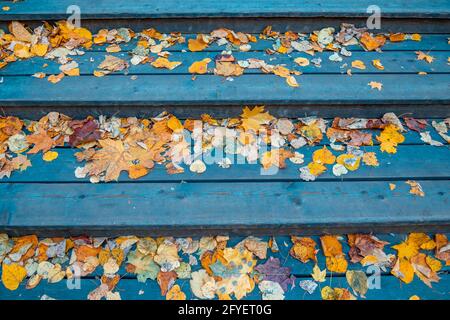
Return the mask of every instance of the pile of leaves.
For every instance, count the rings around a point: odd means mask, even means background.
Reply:
[[[443,264],[450,266],[450,245],[446,235],[438,234],[433,238],[423,233],[411,233],[404,242],[393,246],[398,252],[398,256],[384,253],[384,247],[389,244],[372,235],[362,234],[350,234],[346,238],[335,235],[320,236],[320,249],[312,238],[292,236],[292,245],[284,243],[286,247],[290,246],[290,255],[295,259],[292,263],[309,263],[313,266],[310,279],[296,279],[290,267],[284,266],[286,258],[280,259],[278,243],[274,237],[263,239],[249,236],[233,246],[229,246],[228,236],[203,237],[198,239],[165,237],[160,238],[124,236],[113,239],[82,237],[39,239],[33,235],[11,238],[4,234],[0,234],[1,283],[9,290],[16,290],[20,287],[30,290],[45,282],[50,284],[95,275],[99,284],[86,298],[93,300],[107,299],[111,300],[122,299],[117,286],[124,275],[135,275],[138,282],[157,281],[161,294],[169,300],[185,300],[187,295],[200,299],[242,299],[258,288],[263,299],[284,299],[286,294],[297,286],[311,294],[319,287],[322,298],[329,300],[352,300],[365,295],[369,289],[365,271],[355,268],[359,262],[363,267],[375,265],[385,271],[389,270],[404,283],[410,283],[415,275],[430,287],[439,280],[438,274]],[[348,288],[333,288],[324,284],[329,276],[329,284],[334,273],[347,275]],[[319,252],[325,256],[326,260],[323,266],[318,257]],[[347,255],[343,250],[344,244],[350,247]],[[188,283],[190,288],[181,287],[179,283]]]
[[[353,25],[343,23],[339,31],[329,27],[306,34],[289,31],[282,33],[274,31],[270,26],[266,27],[259,36],[223,28],[216,29],[208,34],[198,34],[188,40],[179,32],[165,34],[151,28],[136,32],[129,28],[101,29],[95,34],[86,28],[76,27],[65,21],[61,21],[51,24],[46,22],[32,30],[20,22],[14,21],[9,24],[9,33],[0,29],[0,69],[15,61],[39,57],[55,61],[59,64],[60,73],[47,75],[44,70],[33,75],[37,78],[45,78],[52,83],[58,83],[66,76],[80,76],[80,68],[75,58],[96,47],[106,46],[106,53],[116,53],[122,51],[121,45],[132,46],[129,61],[108,54],[93,73],[98,78],[113,72],[127,70],[130,65],[148,64],[155,68],[176,69],[183,61],[170,61],[170,52],[166,50],[174,45],[183,46],[184,51],[196,52],[203,51],[214,45],[224,50],[213,59],[207,58],[193,62],[188,71],[194,75],[212,72],[229,80],[243,74],[246,69],[258,69],[265,73],[274,74],[285,79],[286,83],[292,87],[300,87],[295,76],[301,75],[301,71],[289,69],[282,65],[274,65],[257,58],[238,60],[231,54],[235,52],[246,52],[251,50],[253,44],[259,41],[267,42],[266,54],[289,54],[293,52],[300,52],[311,56],[326,51],[334,53],[328,58],[335,63],[352,56],[350,49],[355,46],[360,46],[367,51],[380,51],[386,42],[421,41],[420,34],[373,34],[364,28],[357,28]],[[293,61],[300,67],[305,67],[311,64],[317,67],[321,66],[321,57],[310,59],[299,57]],[[350,76],[352,68],[365,69],[365,63],[359,60],[353,60],[347,72]],[[435,58],[418,50],[416,59],[432,63]],[[376,59],[371,62],[376,69],[385,70],[380,60]],[[382,83],[373,81],[368,84],[373,88],[382,89]],[[212,61],[215,66],[207,67]]]
[[[425,120],[410,118],[399,119],[394,113],[387,113],[380,119],[346,118],[335,118],[331,121],[315,117],[308,117],[296,119],[275,118],[261,106],[243,108],[242,114],[237,118],[215,119],[204,113],[200,119],[187,119],[183,121],[171,114],[163,113],[153,118],[121,118],[100,116],[97,120],[90,116],[79,121],[57,112],[51,112],[37,121],[22,120],[16,117],[0,117],[0,178],[10,177],[13,172],[27,170],[32,164],[30,155],[41,154],[44,161],[57,161],[59,146],[77,148],[76,159],[85,165],[74,168],[76,178],[88,178],[94,183],[118,180],[121,173],[126,171],[130,179],[137,179],[149,174],[156,165],[164,165],[168,174],[180,174],[187,168],[192,172],[200,174],[207,170],[207,162],[225,169],[237,163],[261,164],[263,171],[286,168],[288,159],[293,166],[299,166],[299,178],[306,181],[312,181],[329,169],[337,177],[358,169],[361,165],[375,167],[379,166],[376,153],[372,151],[366,153],[362,147],[379,143],[381,152],[396,153],[398,145],[405,141],[404,134],[407,130],[419,132],[422,140],[434,146],[443,146],[444,143],[432,140]],[[445,140],[447,131],[450,127],[450,118],[439,122],[433,121],[432,126]],[[324,147],[313,152],[310,162],[302,166],[306,160],[301,149],[320,144]],[[414,181],[408,181],[415,194],[424,195],[419,184]]]

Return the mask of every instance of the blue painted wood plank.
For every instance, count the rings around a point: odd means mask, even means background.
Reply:
[[[221,119],[240,116],[243,106],[252,104],[245,103],[233,105],[225,104],[221,106],[196,104],[192,105],[156,105],[150,106],[140,105],[105,105],[100,103],[78,106],[64,105],[48,107],[44,105],[40,106],[2,106],[1,110],[4,115],[11,115],[30,120],[38,120],[48,114],[49,110],[62,113],[73,118],[84,118],[88,116],[97,117],[101,115],[109,117],[134,117],[147,118],[156,117],[163,112],[174,114],[180,119],[199,118],[206,113],[217,119]],[[450,110],[446,104],[430,104],[425,107],[421,104],[397,104],[393,105],[385,104],[345,104],[335,105],[329,103],[325,104],[315,104],[287,105],[265,104],[265,110],[275,117],[295,118],[299,117],[314,116],[325,118],[333,118],[338,114],[342,117],[381,118],[386,112],[393,112],[399,115],[408,115],[415,118],[424,119],[435,119],[440,121],[444,118],[450,117]],[[432,136],[434,131],[430,129]]]
[[[379,147],[362,147],[365,152],[376,152],[380,167],[370,167],[362,164],[358,170],[341,177],[334,176],[331,171],[331,167],[322,175],[318,177],[318,181],[396,180],[409,179],[450,179],[450,168],[447,164],[450,158],[450,149],[446,147],[434,147],[427,145],[400,145],[396,154],[381,153]],[[264,171],[259,163],[249,164],[244,162],[243,157],[235,158],[231,155],[227,156],[235,163],[228,169],[221,168],[214,162],[220,159],[206,158],[203,160],[208,163],[207,171],[201,175],[190,172],[189,168],[184,166],[185,172],[181,174],[169,175],[163,165],[157,165],[148,175],[137,180],[139,183],[146,182],[170,182],[209,181],[219,183],[226,181],[299,181],[299,168],[312,160],[312,153],[323,147],[318,146],[314,147],[302,147],[297,151],[304,154],[305,164],[299,165],[287,161],[287,168],[279,170],[270,175],[264,175],[270,171]],[[29,155],[32,166],[25,171],[13,173],[11,177],[0,179],[0,183],[65,182],[88,182],[88,179],[77,179],[74,174],[74,170],[79,166],[83,166],[85,164],[77,162],[74,154],[77,150],[57,148],[59,154],[58,158],[50,163],[43,161],[41,155]],[[129,179],[127,173],[123,172],[119,178],[119,182],[126,182],[137,181]],[[337,155],[341,153],[331,151]]]
[[[266,75],[244,75],[227,82],[223,77],[208,75],[199,76],[194,80],[189,75],[143,75],[134,80],[129,76],[116,75],[99,78],[93,76],[67,77],[57,84],[52,84],[47,81],[26,76],[17,76],[3,77],[2,90],[0,101],[1,106],[63,106],[107,105],[111,106],[130,105],[150,106],[195,104],[199,105],[274,104],[284,105],[315,104],[416,104],[450,104],[450,92],[448,85],[450,75],[445,74],[419,75],[334,75],[307,75],[297,76],[301,88],[293,88],[287,85],[285,79],[268,74]],[[383,90],[370,89],[368,82],[377,81],[383,83]]]
[[[450,49],[450,45],[448,43],[449,34],[422,34],[421,37],[422,37],[421,41],[417,41],[389,42],[388,40],[382,48],[383,51],[415,51],[419,50],[428,51],[445,51]],[[270,40],[259,39],[259,34],[254,34],[259,40],[255,43],[251,43],[251,51],[263,51],[267,49],[272,49],[274,41]],[[164,50],[171,52],[184,50],[188,50],[187,44],[189,39],[193,39],[197,37],[197,34],[185,34],[186,42],[183,44],[176,44]],[[206,52],[220,52],[226,49],[226,45],[220,46],[214,43],[203,50]],[[120,44],[123,51],[131,51],[137,46],[137,40],[133,40],[129,42]],[[90,50],[95,52],[99,51],[105,53],[107,45],[93,45]],[[364,50],[359,44],[346,47],[353,52],[364,52]]]
[[[317,1],[293,0],[278,2],[267,0],[260,0],[256,2],[244,2],[236,0],[230,0],[226,2],[219,2],[210,0],[190,1],[181,2],[173,0],[169,0],[157,3],[127,0],[116,0],[113,5],[110,1],[100,0],[96,1],[96,5],[92,7],[92,2],[87,0],[62,0],[58,1],[44,0],[29,0],[13,4],[3,1],[0,3],[10,4],[12,10],[0,13],[1,20],[14,19],[42,20],[51,19],[65,19],[68,15],[66,11],[69,5],[78,5],[84,18],[187,18],[214,17],[320,17],[366,17],[368,7],[374,3],[370,0],[348,0],[344,4],[339,0]],[[391,1],[384,0],[376,2],[381,9],[382,17],[439,17],[444,18],[450,16],[450,7],[447,0],[435,0],[431,2],[422,0],[398,1]]]
[[[348,233],[355,232],[410,232],[414,230],[430,231],[449,230],[450,214],[448,210],[450,181],[418,181],[427,195],[422,197],[411,195],[407,183],[393,180],[397,187],[394,191],[390,191],[387,181],[341,182],[296,182],[170,183],[126,183],[101,185],[65,183],[48,184],[40,183],[25,184],[7,183],[0,184],[0,192],[9,196],[0,198],[0,230],[12,233],[34,233],[47,236],[59,234],[65,236],[83,233],[112,236],[116,234],[166,234],[191,236],[226,232],[236,234],[266,234],[280,235],[295,232],[322,234],[328,232]]]
[[[450,274],[442,274],[440,282],[433,284],[433,288],[428,287],[416,277],[410,284],[404,284],[398,279],[392,276],[382,276],[380,282],[382,287],[375,289],[370,289],[366,295],[366,300],[408,300],[412,295],[417,295],[423,300],[450,300]],[[59,300],[85,300],[90,292],[100,285],[100,281],[92,279],[82,279],[80,282],[80,289],[68,290],[66,280],[55,284],[50,284],[42,282],[35,288],[31,290],[25,289],[22,283],[17,291],[9,291],[0,285],[0,296],[6,300],[39,300],[44,295]],[[148,281],[144,283],[140,283],[133,279],[121,279],[115,290],[119,292],[123,300],[163,300],[166,298],[161,295],[159,287],[156,281]],[[312,295],[309,294],[299,287],[299,281],[312,279],[309,277],[302,277],[295,280],[296,286],[285,294],[286,300],[321,300],[320,291],[324,286],[340,287],[350,289],[345,277],[334,277],[329,279],[325,282],[320,284]],[[177,280],[176,284],[180,285],[181,289],[186,295],[188,300],[196,299],[190,289],[189,280]],[[243,299],[246,300],[257,300],[261,299],[261,293],[256,286],[253,291]]]
[[[410,51],[390,51],[382,54],[374,52],[355,52],[350,58],[345,58],[339,63],[328,60],[332,53],[328,52],[317,54],[314,58],[322,58],[321,68],[311,64],[305,67],[298,66],[294,61],[297,57],[313,58],[303,53],[293,53],[289,55],[270,55],[260,52],[235,53],[234,57],[239,60],[253,59],[260,59],[271,65],[283,65],[291,70],[295,70],[307,74],[345,74],[350,68],[353,74],[382,74],[395,73],[404,74],[408,73],[415,74],[419,72],[436,73],[450,73],[450,66],[447,61],[450,52],[440,51],[430,53],[436,60],[431,64],[417,60],[417,55]],[[209,52],[173,52],[169,59],[173,61],[179,61],[183,64],[172,70],[155,68],[148,64],[132,65],[126,70],[117,73],[119,74],[138,75],[163,74],[181,74],[190,75],[188,69],[193,62],[209,58],[213,61],[217,53]],[[36,57],[26,60],[12,63],[0,70],[0,76],[21,75],[32,75],[38,72],[43,72],[47,74],[56,74],[62,72],[58,69],[61,65],[51,60]],[[102,52],[88,52],[80,57],[74,56],[73,60],[78,63],[81,75],[92,75],[107,55],[113,55],[129,62],[131,56],[126,52],[110,54]],[[365,70],[351,68],[351,63],[355,60],[362,60],[366,66]],[[373,59],[379,59],[384,66],[384,70],[379,70],[371,64]],[[259,69],[246,69],[245,74],[265,74]],[[215,62],[210,62],[209,67],[209,74],[214,72]],[[153,54],[152,58],[157,59]]]

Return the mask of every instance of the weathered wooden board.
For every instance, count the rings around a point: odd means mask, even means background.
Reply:
[[[421,34],[421,41],[416,41],[408,40],[400,42],[393,42],[387,41],[385,45],[382,48],[383,51],[411,51],[422,50],[428,52],[441,51],[441,50],[445,51],[450,49],[450,45],[448,43],[448,38],[450,34]],[[253,34],[258,38],[256,43],[250,43],[251,47],[251,51],[263,51],[269,48],[273,48],[274,40],[269,40],[259,39],[259,34]],[[189,39],[193,39],[197,37],[197,34],[185,34],[186,43],[181,44],[177,44],[165,49],[166,51],[173,52],[184,50],[188,50],[187,44]],[[214,43],[205,48],[203,52],[220,52],[227,49],[226,45],[220,46]],[[120,44],[122,51],[131,51],[137,46],[137,38],[127,43]],[[90,50],[96,52],[98,51],[105,52],[108,45],[93,45]],[[363,48],[359,45],[353,45],[346,48],[353,52],[365,52]]]
[[[334,176],[330,170],[318,177],[317,181],[347,181],[374,180],[441,179],[450,179],[450,168],[447,164],[450,159],[450,150],[448,146],[440,147],[434,147],[427,145],[400,145],[397,154],[393,155],[381,152],[379,147],[362,147],[365,152],[375,151],[380,164],[379,167],[370,167],[362,164],[358,170],[341,177]],[[232,155],[226,156],[236,163],[228,169],[222,169],[213,162],[222,159],[222,155],[215,157],[205,157],[204,161],[208,163],[207,171],[201,175],[190,172],[188,167],[184,166],[186,172],[170,176],[162,165],[157,165],[148,175],[137,180],[131,180],[124,171],[121,175],[119,181],[124,182],[136,181],[137,183],[150,182],[199,182],[206,181],[218,183],[236,181],[299,181],[299,168],[312,160],[312,152],[321,148],[317,147],[304,147],[298,150],[305,155],[305,164],[299,165],[287,161],[287,168],[274,171],[265,171],[260,164],[247,164],[242,157],[232,159]],[[82,163],[78,163],[74,155],[77,150],[67,149],[58,149],[59,158],[50,163],[43,161],[41,155],[29,155],[33,166],[22,172],[14,172],[10,178],[0,179],[0,183],[51,183],[88,182],[88,179],[75,179],[74,171],[76,167],[85,165]]]
[[[202,114],[206,113],[216,118],[222,118],[235,117],[241,114],[244,105],[253,105],[244,103],[241,105],[236,105],[224,104],[219,107],[208,105],[175,105],[153,106],[140,106],[132,105],[126,106],[104,105],[62,106],[47,105],[37,106],[0,106],[0,114],[5,115],[12,115],[27,119],[38,120],[49,112],[50,110],[62,113],[75,118],[83,118],[89,116],[97,116],[101,115],[121,117],[155,117],[164,112],[168,112],[176,115],[179,119],[194,118],[200,118]],[[269,111],[274,116],[292,118],[297,117],[316,116],[324,118],[331,118],[337,116],[346,117],[381,118],[386,112],[394,112],[398,115],[408,115],[417,118],[433,118],[437,119],[450,117],[450,108],[445,104],[430,104],[425,107],[420,104],[409,104],[381,105],[376,103],[370,104],[354,104],[349,103],[340,105],[322,104],[307,105],[303,104],[281,105],[266,104],[264,109]]]
[[[284,79],[273,75],[254,75],[248,74],[236,78],[229,82],[225,78],[212,75],[200,75],[194,81],[190,75],[143,75],[132,81],[131,76],[115,75],[99,78],[93,76],[67,77],[57,84],[27,76],[13,76],[3,77],[0,106],[83,106],[90,105],[103,106],[138,105],[142,106],[183,105],[209,105],[276,104],[280,105],[319,104],[331,104],[335,105],[346,104],[389,104],[393,105],[410,104],[421,104],[425,107],[430,104],[450,104],[450,91],[448,85],[449,74],[413,75],[392,74],[380,75],[358,75],[308,74],[297,77],[301,88],[291,88]],[[383,90],[370,89],[368,82],[377,81],[383,83]]]
[[[366,296],[366,300],[408,300],[412,295],[417,295],[423,300],[450,300],[449,293],[450,275],[442,273],[440,282],[433,285],[432,289],[428,287],[416,277],[412,283],[406,285],[393,276],[382,276],[380,280],[382,286],[378,289],[372,289],[367,292]],[[31,290],[26,290],[23,283],[17,291],[9,291],[0,285],[0,296],[6,300],[40,300],[44,295],[58,300],[85,300],[90,292],[100,285],[100,281],[95,279],[81,279],[79,289],[75,289],[69,290],[65,280],[55,284],[50,284],[43,282],[35,288]],[[161,295],[160,289],[156,281],[148,281],[145,283],[140,283],[133,279],[125,279],[120,280],[115,291],[120,292],[122,300],[165,300],[165,297]],[[298,286],[299,281],[311,279],[309,276],[296,279],[296,286],[285,294],[286,300],[321,300],[320,290],[325,286],[348,288],[348,284],[345,277],[335,277],[323,284],[319,284],[319,286],[312,295],[309,294]],[[176,284],[180,285],[182,291],[186,293],[187,299],[196,299],[191,291],[188,280],[177,280]],[[257,287],[243,300],[257,300],[261,299],[261,294]]]
[[[105,0],[97,0],[94,7],[89,0],[28,0],[23,2],[13,3],[9,1],[1,1],[0,4],[10,6],[12,10],[1,12],[0,19],[4,20],[17,19],[63,19],[68,17],[67,8],[71,5],[79,6],[83,18],[94,18],[98,19],[105,18],[197,18],[210,17],[337,17],[368,17],[367,8],[375,3],[370,0],[349,0],[344,3],[337,0],[320,1],[290,0],[281,2],[266,0],[244,2],[237,0],[230,0],[226,2],[220,2],[209,0],[185,1],[168,0],[160,2],[148,2],[133,0],[117,0],[113,2]],[[444,0],[424,1],[425,0],[395,1],[380,0],[375,4],[380,7],[382,17],[448,18],[450,14],[450,7],[448,1]]]
[[[125,18],[103,19],[97,19],[94,17],[90,19],[82,18],[81,25],[87,28],[93,32],[106,28],[120,28],[125,26],[134,30],[140,30],[152,27],[161,32],[169,33],[174,31],[188,34],[191,33],[208,33],[212,30],[219,28],[226,27],[235,30],[250,33],[260,33],[266,26],[271,25],[276,30],[283,32],[290,30],[298,32],[307,33],[327,27],[333,27],[338,31],[342,23],[349,23],[359,27],[365,27],[368,15],[363,17],[308,17],[293,18],[289,17],[227,18],[146,18],[133,19]],[[371,30],[376,33],[380,32],[393,33],[399,32],[408,33],[426,33],[435,34],[448,33],[450,29],[450,19],[446,18],[406,18],[384,17],[380,30]],[[0,28],[7,29],[10,20],[15,19],[26,20],[27,25],[33,28],[42,25],[42,20],[50,20],[48,19],[33,20],[33,16],[6,17],[4,21],[0,19]]]
[[[398,186],[394,191],[389,191],[388,181],[332,181],[308,183],[304,182],[238,182],[142,183],[96,184],[74,183],[0,183],[0,193],[6,195],[0,199],[0,230],[15,234],[34,233],[47,236],[60,234],[65,236],[83,233],[112,236],[119,234],[165,234],[189,236],[220,233],[241,234],[273,234],[278,235],[300,232],[310,234],[322,234],[328,232],[411,232],[415,230],[432,231],[448,231],[450,227],[449,196],[450,180],[419,181],[426,194],[425,198],[409,194],[409,186],[402,181],[391,180]]]
[[[305,67],[301,67],[294,62],[297,57],[312,58],[306,54],[296,52],[288,55],[269,55],[262,52],[239,52],[232,55],[239,60],[260,59],[271,65],[282,65],[292,70],[296,70],[305,74],[346,74],[347,70],[351,69],[353,74],[416,74],[421,71],[430,74],[447,74],[450,80],[450,66],[447,61],[450,51],[438,51],[430,53],[436,60],[431,64],[417,60],[415,52],[409,51],[389,51],[382,54],[374,52],[355,52],[350,58],[344,58],[342,62],[333,62],[328,59],[332,53],[328,52],[318,54],[313,58],[322,58],[321,67],[316,67],[311,63]],[[169,59],[183,63],[173,70],[155,68],[149,64],[130,65],[127,69],[116,74],[138,75],[167,74],[189,75],[189,68],[193,62],[208,58],[213,61],[218,52],[173,52]],[[60,73],[60,65],[54,61],[41,58],[34,58],[12,63],[0,70],[0,76],[32,75],[38,72],[43,72],[48,75]],[[73,58],[79,65],[81,75],[92,75],[108,54],[129,61],[131,55],[126,52],[117,53],[93,52],[88,52],[82,56]],[[351,68],[351,62],[359,59],[367,65],[365,70]],[[379,59],[384,66],[384,70],[377,69],[371,62],[375,59]],[[246,69],[245,74],[265,74],[259,69]],[[215,62],[210,62],[209,67],[209,73],[213,73]],[[156,59],[156,54],[151,58]]]

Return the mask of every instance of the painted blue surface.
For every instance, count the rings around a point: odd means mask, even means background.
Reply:
[[[92,104],[113,106],[126,105],[136,105],[155,106],[168,104],[173,105],[186,105],[190,104],[209,105],[296,104],[413,104],[450,104],[450,91],[448,86],[449,74],[416,75],[405,74],[366,75],[356,74],[352,76],[327,74],[310,74],[298,76],[299,88],[291,88],[283,78],[273,75],[243,75],[227,82],[225,78],[212,75],[199,75],[194,81],[190,75],[141,75],[132,81],[131,76],[115,75],[98,78],[94,76],[66,77],[59,83],[53,84],[43,79],[38,79],[27,76],[18,76],[4,77],[0,99],[0,104],[4,106],[79,106]],[[371,89],[368,83],[372,81],[383,82],[383,91]]]
[[[110,236],[114,234],[160,234],[193,235],[214,233],[275,234],[279,235],[302,231],[317,234],[328,232],[365,232],[378,231],[389,232],[402,230],[407,232],[421,228],[425,231],[449,230],[450,180],[418,181],[427,195],[422,198],[409,193],[410,187],[403,181],[392,180],[398,187],[393,191],[389,190],[388,181],[331,181],[307,183],[303,182],[235,182],[127,183],[94,184],[78,183],[0,183],[0,192],[9,196],[0,198],[0,213],[1,229],[7,232],[34,233],[49,236],[85,233]]]
[[[375,152],[380,165],[376,167],[368,166],[362,163],[359,169],[344,176],[337,177],[329,170],[317,178],[317,181],[323,181],[388,180],[416,179],[450,179],[450,167],[446,164],[450,158],[450,150],[448,146],[440,147],[434,147],[427,145],[400,145],[396,154],[388,154],[380,151],[379,146],[361,148],[366,152]],[[208,164],[207,171],[200,175],[189,171],[188,167],[184,165],[185,173],[169,175],[163,165],[156,165],[149,174],[135,181],[136,183],[153,182],[189,182],[214,181],[218,183],[222,181],[290,181],[295,182],[299,181],[299,168],[312,161],[312,153],[323,147],[317,146],[315,147],[303,147],[297,150],[304,155],[305,163],[300,165],[287,161],[287,167],[272,175],[263,175],[262,166],[258,163],[251,164],[244,162],[243,157],[235,158],[236,162],[243,161],[233,165],[228,169],[221,168],[213,162]],[[56,149],[59,154],[58,159],[51,162],[42,161],[42,155],[29,155],[32,166],[25,171],[19,172],[13,172],[11,177],[0,179],[0,183],[20,183],[51,182],[55,183],[74,182],[88,182],[88,179],[77,179],[74,175],[75,167],[84,166],[84,162],[77,162],[74,154],[77,150],[62,148]],[[124,171],[119,178],[119,182],[133,182]],[[331,151],[337,155],[341,153]],[[233,159],[229,154],[228,158]]]
[[[450,280],[449,267],[444,266],[439,275],[441,279],[438,283],[434,283],[432,288],[428,287],[416,277],[412,283],[408,284],[403,283],[388,272],[381,272],[380,289],[369,289],[365,299],[369,300],[378,299],[408,299],[413,295],[418,295],[422,300],[435,299],[450,299]],[[291,274],[296,277],[295,286],[286,293],[286,299],[304,300],[313,299],[321,299],[319,290],[325,286],[339,287],[350,289],[344,274],[335,274],[328,272],[326,282],[320,284],[312,296],[299,287],[299,281],[311,279],[311,274],[314,262],[302,263],[289,256],[291,245],[290,237],[275,237],[280,249],[278,253],[269,252],[269,256],[280,259],[282,266],[290,268]],[[35,288],[27,291],[23,282],[17,291],[10,291],[0,284],[0,299],[22,300],[27,299],[39,299],[44,295],[57,299],[86,299],[89,292],[95,289],[100,284],[99,277],[103,274],[102,267],[97,267],[94,273],[81,280],[79,289],[68,289],[66,280],[53,284],[49,284],[43,281]],[[118,273],[122,277],[115,290],[120,292],[122,299],[140,300],[141,299],[164,300],[165,296],[161,296],[160,289],[156,281],[148,280],[144,283],[139,283],[134,275],[126,272],[124,262]],[[379,234],[375,235],[381,240],[391,243],[385,246],[384,252],[388,254],[395,254],[396,252],[391,246],[406,240],[407,234]],[[195,299],[190,289],[189,280],[177,280],[176,282],[186,294],[188,299]],[[320,269],[325,269],[325,258],[322,253],[319,237],[313,236],[319,250],[317,256]],[[372,275],[371,271],[364,268],[358,263],[349,263],[348,270],[365,270],[368,275]],[[261,295],[257,287],[244,299],[261,299]],[[227,246],[232,247],[242,240],[242,237],[232,237],[228,242]],[[345,235],[341,241],[343,248],[343,252],[347,254],[349,249]],[[180,256],[184,261],[188,261],[188,254]],[[198,265],[191,268],[193,272],[202,267]],[[266,259],[258,260],[258,264],[264,263]],[[433,256],[433,252],[425,252]],[[263,237],[265,241],[269,237]]]
[[[2,6],[7,4],[11,6],[12,10],[0,13],[0,19],[59,19],[67,17],[66,10],[69,5],[79,5],[84,18],[188,18],[211,17],[333,17],[337,16],[354,17],[367,16],[367,7],[374,4],[372,0],[349,0],[344,3],[337,0],[320,1],[304,0],[290,0],[281,2],[268,0],[250,1],[244,2],[236,0],[230,0],[226,2],[220,2],[209,0],[193,0],[180,2],[175,0],[169,0],[157,2],[147,2],[135,0],[116,0],[113,6],[110,0],[97,0],[96,5],[92,7],[92,2],[87,0],[28,0],[12,4],[8,1],[1,1]],[[379,0],[376,4],[381,7],[382,17],[448,17],[450,13],[450,4],[445,0],[423,1],[425,0],[395,1]]]
[[[450,65],[446,62],[450,51],[434,51],[430,53],[436,60],[431,64],[416,60],[417,56],[414,51],[388,51],[382,54],[374,52],[354,52],[351,57],[345,58],[339,63],[330,61],[331,52],[318,53],[313,57],[303,53],[294,52],[290,54],[279,54],[271,55],[261,52],[237,52],[232,55],[238,60],[260,59],[271,65],[282,65],[291,70],[295,70],[307,74],[346,74],[348,69],[352,69],[353,74],[415,74],[419,72],[446,74],[450,79]],[[135,75],[166,74],[172,75],[179,74],[190,75],[188,70],[192,63],[210,57],[209,74],[214,74],[214,59],[218,52],[173,52],[169,57],[170,61],[178,61],[183,63],[173,70],[155,68],[148,64],[130,65],[129,69],[114,73],[119,74]],[[38,72],[43,72],[48,75],[60,73],[60,64],[54,61],[42,58],[34,58],[9,64],[0,70],[0,76],[25,75],[32,75]],[[107,55],[112,55],[128,61],[131,57],[129,52],[112,53],[100,52],[89,52],[79,57],[75,56],[71,58],[78,63],[81,75],[92,75]],[[293,60],[298,57],[303,57],[309,59],[318,58],[322,59],[321,67],[317,67],[312,64],[305,67],[298,66]],[[365,70],[350,68],[353,60],[361,60],[367,65]],[[373,59],[379,59],[385,68],[384,70],[379,70],[371,64]],[[244,74],[265,74],[259,69],[246,69]],[[152,59],[156,59],[157,55],[152,55]],[[302,75],[297,80],[302,81]]]

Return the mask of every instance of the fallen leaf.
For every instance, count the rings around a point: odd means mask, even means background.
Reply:
[[[317,282],[325,282],[326,278],[326,269],[325,269],[321,271],[318,265],[316,263],[314,267],[313,266],[313,271],[311,275],[313,279]]]
[[[382,89],[383,84],[380,82],[372,81],[367,84],[373,89],[378,89],[380,92]]]
[[[348,283],[353,290],[353,291],[356,295],[360,294],[359,295],[364,298],[368,290],[368,279],[364,271],[352,270],[348,270],[346,273],[346,278]]]
[[[359,60],[356,60],[352,61],[351,65],[352,67],[357,69],[364,70],[366,69],[366,67],[363,61]]]
[[[27,274],[26,269],[20,265],[16,263],[13,263],[9,264],[3,263],[2,266],[2,275],[1,279],[4,286],[9,290],[13,291],[17,289],[22,281],[24,280]]]
[[[427,62],[427,63],[431,63],[433,62],[435,58],[430,55],[423,53],[425,52],[419,51],[414,52],[417,54],[417,60],[423,60]]]
[[[197,74],[203,74],[207,73],[208,63],[212,62],[210,58],[206,58],[200,61],[196,61],[192,63],[188,70],[190,73]]]
[[[409,185],[410,185],[410,193],[419,196],[424,197],[425,195],[425,194],[422,189],[421,185],[417,182],[412,180],[407,180],[405,183]]]
[[[181,65],[182,62],[176,61],[170,61],[166,58],[160,57],[155,60],[155,61],[151,63],[152,66],[156,68],[165,68],[171,70],[172,70],[178,66]]]
[[[50,162],[58,158],[58,152],[54,151],[48,151],[44,153],[42,158],[43,158],[44,161],[49,162]]]

